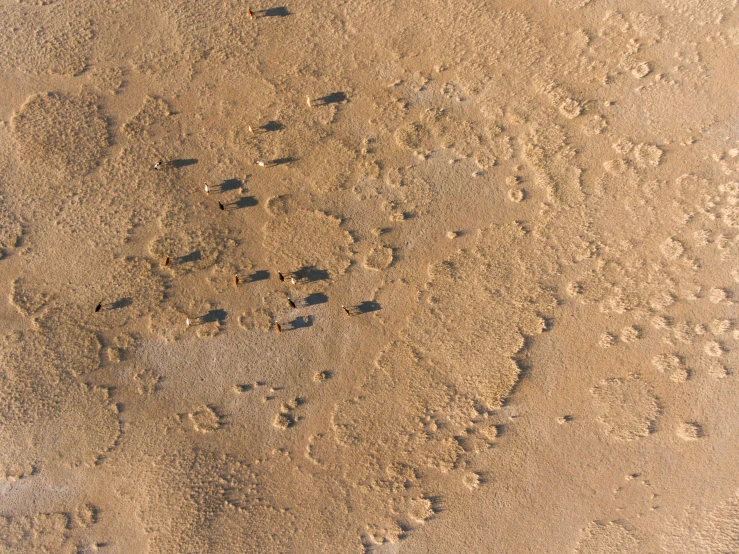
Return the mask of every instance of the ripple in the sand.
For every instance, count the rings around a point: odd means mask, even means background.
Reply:
[[[137,138],[147,134],[151,126],[161,122],[171,115],[170,109],[166,101],[161,98],[148,96],[144,100],[143,104],[139,111],[121,127],[121,131],[129,138]]]
[[[319,192],[324,193],[335,191],[344,188],[353,172],[356,164],[356,153],[339,140],[331,139],[321,144],[311,152],[301,164],[313,189]]]
[[[327,271],[333,276],[341,274],[350,265],[352,239],[349,233],[341,228],[341,220],[318,211],[297,210],[286,216],[277,216],[269,220],[264,228],[264,246],[268,250],[271,264],[283,272],[297,271],[303,268],[316,268]],[[311,280],[310,274],[305,279]]]
[[[322,533],[326,518],[347,517],[346,511],[339,507],[327,506],[325,511],[317,511],[314,506],[328,495],[338,494],[340,489],[331,482],[323,482],[320,476],[306,481],[301,471],[296,471],[291,459],[276,450],[273,456],[249,462],[234,456],[197,448],[192,445],[176,445],[176,452],[163,453],[136,467],[136,485],[127,493],[133,496],[146,520],[151,550],[163,554],[179,554],[183,552],[282,552],[301,550],[300,545],[320,543],[324,550],[334,552],[362,552],[354,526],[348,523],[329,536]],[[424,514],[423,505],[413,505],[409,507],[417,517]]]
[[[80,551],[79,547],[73,550],[75,540],[80,541],[84,535],[90,532],[90,528],[99,521],[100,509],[91,504],[82,504],[75,510],[51,512],[26,513],[22,515],[0,516],[0,543],[4,548],[4,552],[12,553],[31,552],[42,554],[51,553]]]
[[[39,3],[35,6],[25,2],[18,2],[13,5],[4,6],[2,11],[4,24],[7,29],[13,31],[0,34],[0,65],[5,69],[18,69],[29,74],[38,75],[49,73],[71,77],[82,73],[87,66],[87,56],[90,52],[89,46],[94,35],[94,26],[89,5],[83,11],[73,2],[47,2]]]
[[[366,255],[364,264],[367,268],[379,270],[387,269],[393,263],[393,248],[381,246],[376,246],[371,249],[371,251]]]
[[[194,430],[201,433],[207,433],[215,431],[222,427],[224,418],[217,410],[214,406],[205,405],[187,414]]]
[[[185,273],[190,271],[211,268],[225,250],[236,245],[236,241],[214,227],[197,227],[192,229],[167,228],[162,234],[153,239],[149,245],[149,252],[158,259],[163,260],[168,257],[170,258],[169,269],[177,273]]]
[[[109,135],[107,122],[97,107],[94,96],[84,93],[77,95],[62,93],[47,93],[31,96],[13,117],[12,126],[21,158],[28,164],[59,172],[69,177],[81,177],[96,167],[109,144]]]
[[[11,284],[11,288],[9,296],[10,303],[22,314],[26,316],[30,316],[38,312],[46,306],[50,298],[50,294],[44,290],[28,282],[27,278],[17,277]]]
[[[637,376],[630,376],[625,379],[612,379],[604,380],[591,390],[599,410],[599,419],[614,437],[625,440],[632,440],[649,435],[660,411],[657,400],[649,386]]]
[[[723,502],[698,511],[693,507],[686,508],[681,517],[669,521],[667,529],[663,534],[660,541],[663,552],[710,554],[736,552],[736,546],[739,541],[739,492],[735,491],[732,495]]]
[[[52,341],[46,345],[43,336],[33,332],[8,336],[4,339],[0,355],[0,440],[5,446],[0,453],[0,472],[6,475],[18,475],[30,472],[32,467],[52,463],[62,463],[67,465],[92,464],[115,444],[119,431],[117,412],[109,399],[107,390],[86,385],[77,381],[69,371],[76,361],[75,356],[59,356]]]
[[[446,261],[435,264],[430,268],[431,279],[422,298],[423,309],[406,331],[409,342],[450,370],[449,378],[463,391],[479,399],[481,403],[490,407],[499,407],[518,379],[519,369],[513,358],[524,346],[524,336],[540,334],[545,328],[544,314],[555,306],[554,295],[539,285],[539,279],[545,274],[546,265],[524,264],[519,259],[529,244],[533,249],[534,241],[515,224],[482,231],[475,249],[459,252]]]
[[[624,554],[637,554],[641,552],[640,543],[631,531],[627,530],[624,526],[616,522],[610,522],[605,524],[597,522],[591,522],[583,531],[575,549],[575,554],[599,554],[609,552]]]

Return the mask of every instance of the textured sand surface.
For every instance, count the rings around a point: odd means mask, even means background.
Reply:
[[[723,554],[739,551],[739,312],[739,8],[736,0],[522,0],[292,1],[250,5],[232,0],[1,0],[0,16],[0,552],[145,554],[292,553],[578,553]]]

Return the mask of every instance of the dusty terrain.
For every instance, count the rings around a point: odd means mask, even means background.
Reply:
[[[1,0],[0,16],[0,551],[16,553],[528,553],[739,553],[739,355],[739,117],[737,97],[739,14],[736,0],[287,1],[276,5],[220,0]]]

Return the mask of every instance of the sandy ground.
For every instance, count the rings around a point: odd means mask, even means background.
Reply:
[[[286,2],[248,5],[234,0],[47,0],[1,0],[0,21],[0,551],[17,553],[520,553],[739,553],[738,382],[739,216],[738,12],[736,0],[456,0]]]

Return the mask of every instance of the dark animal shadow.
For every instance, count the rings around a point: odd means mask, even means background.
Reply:
[[[268,122],[260,128],[266,132],[273,132],[282,130],[284,127],[282,124],[277,121],[272,120]]]
[[[255,197],[251,196],[247,196],[237,199],[237,200],[226,205],[226,209],[235,210],[258,205],[258,202]]]
[[[288,9],[284,6],[283,6],[266,9],[257,11],[254,13],[260,17],[285,17],[291,15]]]
[[[215,187],[215,191],[223,193],[243,187],[243,182],[239,179],[233,178],[235,179],[229,179],[224,181]]]
[[[292,273],[298,281],[311,282],[329,280],[329,272],[324,269],[320,269],[314,266],[305,266]]]
[[[375,301],[365,301],[348,309],[353,313],[356,314],[363,314],[381,310],[381,307],[379,303]]]
[[[195,159],[179,159],[175,160],[169,161],[167,165],[177,169],[191,165],[197,164],[199,160]]]
[[[184,256],[182,256],[177,259],[179,263],[183,263],[194,262],[201,260],[201,253],[198,249]]]
[[[347,101],[347,95],[343,92],[335,92],[330,94],[323,97],[317,98],[315,102],[318,105],[326,105],[338,103],[343,103]]]
[[[110,310],[114,310],[124,308],[129,306],[133,304],[132,298],[128,297],[117,300],[110,305]]]
[[[198,322],[202,324],[206,323],[217,322],[221,323],[226,320],[227,312],[222,309],[213,309],[198,319]]]
[[[265,270],[259,270],[251,274],[246,277],[245,282],[255,282],[269,279],[270,275],[269,271]]]
[[[305,306],[311,306],[321,304],[328,302],[328,298],[325,294],[321,293],[312,293],[303,299],[301,303]]]
[[[282,157],[284,158],[280,158],[269,161],[266,165],[269,167],[273,167],[281,165],[289,164],[294,162],[298,160],[297,159],[293,157]]]
[[[311,327],[313,324],[313,316],[302,316],[295,319],[288,323],[290,327],[285,329],[286,331],[290,331],[305,328]]]

